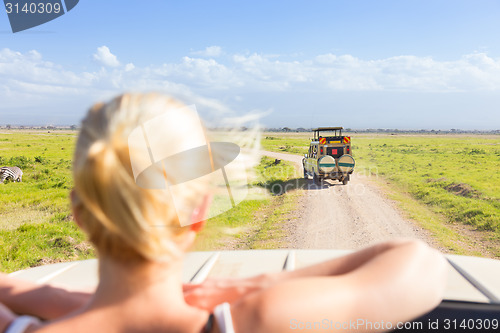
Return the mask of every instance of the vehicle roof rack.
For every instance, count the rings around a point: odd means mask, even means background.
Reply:
[[[319,127],[315,129],[313,129],[314,137],[313,141],[315,141],[319,140],[319,135],[320,131],[335,131],[334,136],[337,136],[337,131],[339,131],[338,136],[341,136],[343,127]]]
[[[319,127],[315,129],[312,130],[315,131],[328,131],[341,130],[344,128],[342,127]]]

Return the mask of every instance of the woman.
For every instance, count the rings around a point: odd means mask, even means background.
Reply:
[[[132,133],[146,123],[166,116],[169,120],[162,129],[169,140],[162,147],[171,151],[163,152],[165,157],[179,152],[175,142],[180,136],[186,138],[185,128],[197,128],[197,120],[175,100],[156,94],[125,94],[106,104],[95,104],[83,121],[74,156],[74,188],[71,198],[75,221],[86,233],[97,250],[99,259],[99,285],[93,294],[73,293],[49,287],[42,287],[0,276],[0,301],[5,305],[0,308],[0,332],[233,332],[282,332],[295,330],[293,325],[322,321],[326,319],[341,323],[362,319],[368,322],[397,322],[410,320],[430,310],[440,302],[444,288],[446,265],[444,258],[436,251],[417,241],[403,240],[379,244],[346,256],[296,271],[262,275],[242,280],[210,280],[200,285],[181,285],[182,254],[189,249],[197,232],[202,228],[210,204],[210,192],[207,182],[188,182],[175,191],[175,198],[166,185],[163,189],[152,189],[160,177],[167,185],[183,178],[182,172],[197,173],[190,166],[208,162],[203,160],[171,166],[158,163],[140,187],[137,183],[141,169],[136,165],[147,165],[148,154],[142,154],[130,139]],[[41,322],[29,317],[17,317],[14,313],[36,316],[47,321]],[[142,155],[145,161],[133,160]],[[154,155],[149,148],[149,159]],[[182,127],[176,120],[182,119]],[[189,133],[200,136],[205,133]]]

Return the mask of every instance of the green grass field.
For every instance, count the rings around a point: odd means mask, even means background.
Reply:
[[[489,135],[405,135],[365,134],[357,135],[350,132],[353,144],[352,149],[357,164],[355,172],[378,177],[388,182],[399,190],[408,194],[433,212],[439,215],[445,223],[459,223],[471,226],[477,230],[489,232],[487,238],[493,245],[493,255],[500,258],[500,137]],[[263,138],[263,149],[275,151],[302,154],[306,153],[311,135],[307,133],[264,133]],[[424,216],[413,216],[417,219],[424,219]],[[439,238],[444,235],[435,235]]]
[[[69,203],[69,192],[72,186],[71,163],[76,132],[55,132],[49,133],[41,131],[28,132],[8,131],[0,134],[0,165],[18,166],[24,171],[22,183],[8,182],[0,185],[0,270],[7,271],[49,263],[67,260],[86,259],[94,256],[93,250],[85,240],[83,233],[78,230],[72,221]]]
[[[281,240],[284,236],[280,227],[284,221],[283,219],[294,207],[298,194],[293,190],[287,195],[283,195],[282,190],[290,179],[296,174],[295,168],[291,163],[283,162],[278,165],[273,165],[274,159],[263,157],[260,164],[255,169],[256,173],[255,179],[250,182],[250,187],[247,199],[234,208],[214,218],[208,220],[205,228],[198,238],[195,250],[240,249],[251,249],[274,248],[282,247]],[[300,178],[299,182],[304,181]]]
[[[359,138],[356,142],[356,158],[364,168],[382,176],[395,183],[405,186],[408,192],[438,213],[443,214],[451,221],[455,221],[475,226],[479,229],[493,231],[500,234],[500,138],[473,136],[453,137],[439,136],[375,137]]]
[[[76,133],[69,132],[56,134],[40,132],[12,132],[12,134],[0,134],[0,166],[18,166],[24,171],[23,182],[19,183],[7,183],[0,187],[0,214],[1,218],[0,229],[13,229],[26,222],[47,222],[64,220],[68,214],[68,198],[69,190],[72,186],[71,163]]]
[[[8,182],[0,185],[0,271],[9,272],[24,268],[62,261],[86,259],[95,257],[95,252],[92,247],[85,239],[85,235],[77,228],[72,220],[69,202],[69,194],[72,187],[71,163],[77,132],[73,131],[31,131],[13,131],[0,132],[0,166],[19,166],[24,172],[22,183]],[[293,207],[294,196],[280,196],[273,192],[273,185],[285,182],[293,173],[293,167],[285,163],[275,166],[271,165],[273,160],[264,158],[256,169],[257,178],[251,181],[252,187],[248,199],[234,209],[209,220],[195,247],[196,250],[210,250],[226,248],[260,248],[277,246],[273,239],[279,232],[279,218]]]

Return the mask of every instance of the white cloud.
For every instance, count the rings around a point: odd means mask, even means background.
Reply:
[[[237,55],[232,56],[233,66],[226,66],[231,70],[233,79],[244,78],[245,87],[272,89],[289,91],[300,90],[331,91],[410,91],[433,92],[482,91],[500,90],[500,59],[494,59],[484,54],[467,55],[455,61],[437,61],[429,57],[401,56],[372,60],[364,60],[348,55],[342,55],[326,54],[302,61],[282,61],[278,58],[254,54],[249,56]]]
[[[196,51],[191,53],[194,55],[196,55],[204,57],[209,57],[211,58],[216,57],[220,57],[218,56],[222,55],[222,48],[219,46],[210,46],[201,51]]]
[[[120,64],[116,56],[111,53],[109,48],[106,46],[102,46],[97,48],[97,52],[93,55],[94,59],[103,65],[109,67],[118,67]]]
[[[39,52],[33,50],[25,53],[4,49],[0,51],[0,83],[12,91],[14,86],[21,87],[20,83],[44,85],[50,90],[74,88],[82,91],[93,88],[122,89],[132,89],[137,86],[153,89],[161,88],[167,83],[182,85],[194,91],[201,90],[209,96],[211,92],[239,90],[235,94],[242,92],[275,91],[408,91],[445,92],[468,91],[500,91],[500,59],[494,59],[483,53],[470,54],[453,61],[438,61],[429,57],[401,56],[372,60],[364,60],[348,55],[323,54],[307,60],[282,61],[280,57],[257,54],[243,55],[235,54],[222,63],[214,59],[207,59],[185,56],[177,63],[166,63],[144,67],[138,67],[131,63],[120,67],[116,56],[112,54],[106,46],[101,46],[94,57],[108,66],[116,66],[111,71],[103,68],[96,72],[70,71],[61,66],[45,60]]]
[[[73,105],[74,109],[68,110],[74,119],[70,122],[77,123],[87,107],[99,100],[106,100],[124,91],[162,91],[180,99],[189,104],[193,103],[214,114],[228,113],[229,109],[217,99],[204,97],[179,80],[175,80],[170,76],[179,76],[191,71],[199,74],[199,78],[191,77],[184,81],[193,86],[192,82],[205,82],[211,80],[212,72],[223,71],[224,67],[213,61],[187,58],[181,64],[167,64],[150,67],[137,67],[132,63],[110,70],[103,68],[93,72],[74,72],[66,70],[61,66],[44,60],[39,52],[31,51],[26,53],[16,52],[9,49],[2,49],[0,55],[0,115],[4,115],[14,108],[28,108],[35,110],[41,114],[53,112],[50,105]],[[47,112],[42,112],[43,108],[47,108]],[[24,116],[19,115],[20,119]]]
[[[95,79],[95,75],[86,72],[76,73],[66,70],[62,66],[43,60],[41,54],[36,51],[30,51],[24,54],[7,49],[0,50],[0,85],[6,86],[12,93],[21,94],[28,94],[35,95],[39,92],[46,94],[52,91],[56,92],[80,90],[92,85]]]
[[[133,63],[129,63],[125,65],[125,71],[127,71],[127,72],[132,70],[135,69],[135,65]]]
[[[219,114],[229,112],[228,104],[241,110],[248,108],[269,109],[285,92],[295,96],[312,92],[317,96],[330,96],[332,92],[429,92],[434,93],[465,92],[470,93],[500,91],[500,60],[481,53],[465,55],[455,60],[439,61],[429,57],[420,57],[409,55],[370,60],[362,59],[349,55],[322,54],[308,59],[290,60],[274,55],[252,54],[236,54],[220,59],[185,56],[180,61],[140,67],[131,63],[122,66],[105,45],[98,48],[94,58],[106,66],[92,72],[81,70],[69,70],[62,66],[46,60],[35,50],[23,53],[7,49],[0,50],[0,113],[12,107],[37,107],[45,104],[49,108],[53,103],[72,104],[76,100],[83,101],[80,112],[84,112],[85,107],[98,100],[107,99],[124,91],[142,91],[155,90],[169,93],[189,103],[194,103],[202,109],[207,109]],[[259,95],[265,97],[259,102]]]

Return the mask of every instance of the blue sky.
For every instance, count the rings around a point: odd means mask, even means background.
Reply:
[[[174,95],[187,103],[194,103],[201,114],[215,115],[259,113],[264,127],[285,127],[341,126],[354,128],[499,129],[500,118],[500,1],[196,1],[82,0],[73,10],[57,19],[29,30],[12,34],[5,11],[0,14],[0,124],[77,124],[88,106],[97,100],[108,99],[122,91],[160,91]]]

